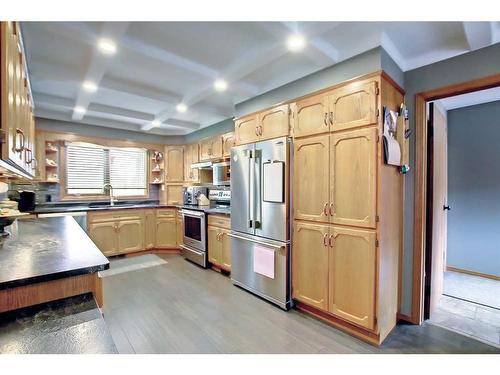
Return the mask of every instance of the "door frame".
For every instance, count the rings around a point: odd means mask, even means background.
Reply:
[[[428,102],[448,97],[496,87],[500,87],[500,74],[496,74],[477,79],[463,82],[419,93],[415,95],[415,172],[414,195],[414,217],[413,240],[413,273],[412,296],[412,308],[410,321],[415,324],[421,324],[423,320],[424,296],[425,298],[424,287],[425,280],[424,275],[425,262],[427,214],[427,164],[428,146],[427,109]]]

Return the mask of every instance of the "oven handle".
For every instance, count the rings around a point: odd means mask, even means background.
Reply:
[[[198,217],[201,218],[205,216],[205,213],[203,212],[197,212],[181,210],[180,213],[184,216]]]
[[[233,238],[245,241],[247,241],[251,242],[275,249],[277,251],[283,248],[285,246],[283,245],[278,245],[272,244],[254,239],[241,236],[231,233],[227,233],[228,236]]]
[[[196,250],[192,248],[189,248],[183,245],[180,245],[181,248],[185,250],[193,252],[200,256],[203,256],[204,252]]]

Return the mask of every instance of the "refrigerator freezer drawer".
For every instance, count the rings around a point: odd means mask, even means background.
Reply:
[[[246,289],[255,294],[273,303],[286,310],[291,307],[290,290],[290,247],[289,243],[268,240],[255,236],[251,236],[233,232],[230,234],[231,240],[232,263],[231,266],[231,278],[234,284]]]

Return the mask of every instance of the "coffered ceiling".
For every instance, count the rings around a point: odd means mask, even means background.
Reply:
[[[186,134],[233,116],[235,104],[378,46],[383,46],[403,70],[408,70],[500,42],[500,23],[496,22],[258,22],[57,22],[23,22],[22,26],[37,116],[47,118],[121,129],[165,135],[179,135]],[[217,91],[214,86],[216,80],[222,80],[228,85],[225,91]],[[99,50],[98,45],[103,38],[112,45]],[[289,41],[291,35],[300,36],[299,40]],[[86,80],[97,87],[82,86]]]

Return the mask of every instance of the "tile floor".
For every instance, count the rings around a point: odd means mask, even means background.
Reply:
[[[447,271],[444,275],[444,286],[443,294],[476,303],[495,308],[500,310],[500,281],[495,280],[462,273]]]

